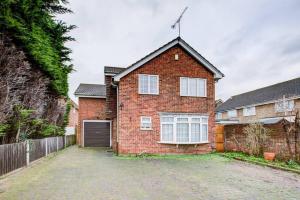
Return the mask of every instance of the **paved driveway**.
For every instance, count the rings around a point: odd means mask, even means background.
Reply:
[[[128,159],[116,157],[102,149],[86,149],[78,148],[74,146],[62,151],[55,156],[48,157],[28,168],[20,171],[12,175],[0,180],[0,199],[103,199],[107,200],[114,199],[137,199],[141,200],[146,199],[193,199],[296,199],[300,199],[300,176],[296,174],[286,172],[230,160],[214,155],[208,155],[190,159]]]

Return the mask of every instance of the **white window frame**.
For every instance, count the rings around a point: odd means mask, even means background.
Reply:
[[[148,116],[141,116],[140,121],[140,130],[152,130],[152,118]],[[144,122],[145,123],[149,123],[150,125],[150,127],[143,127]],[[149,119],[150,122],[146,122],[142,121],[145,119]]]
[[[159,95],[159,75],[143,74],[139,74],[138,77],[138,90],[139,94],[155,95]],[[148,92],[142,92],[141,89],[141,76],[147,76],[148,88]],[[157,77],[156,88],[157,93],[156,91],[156,93],[152,93],[150,92],[151,90],[150,81],[150,77]]]
[[[180,96],[195,97],[207,97],[207,79],[199,78],[182,77],[180,77],[180,81],[179,85],[180,89]],[[203,96],[197,93],[199,92],[197,87],[197,83],[196,86],[196,95],[191,95],[190,92],[190,84],[191,80],[199,80],[204,81],[204,94]],[[182,88],[181,84],[183,79],[187,79],[188,80],[187,95],[185,94],[183,94]]]
[[[228,118],[236,118],[237,116],[237,110],[235,109],[231,109],[233,110],[228,110],[227,112]]]
[[[254,106],[249,106],[244,108],[243,109],[243,116],[255,116],[256,114],[256,107]],[[253,113],[249,113],[249,109],[253,109],[254,110]]]
[[[161,115],[160,120],[160,142],[158,143],[173,144],[194,144],[209,143],[209,118],[208,116],[190,115]],[[187,142],[177,142],[177,124],[180,123],[188,123],[189,125],[189,141]],[[171,141],[163,141],[162,136],[162,125],[165,124],[173,125],[173,140]],[[200,124],[200,141],[196,142],[191,142],[192,138],[191,133],[192,135],[191,126],[193,124]],[[207,125],[207,140],[202,140],[203,134],[203,125]],[[171,122],[163,122],[162,118],[164,117],[172,117],[174,120]],[[179,122],[177,119],[179,118],[188,118],[188,121],[184,122]],[[199,122],[192,121],[192,119],[196,119],[196,118],[200,120]],[[206,119],[207,122],[203,122],[204,120],[202,119]]]
[[[274,107],[275,105],[275,112],[280,113],[280,112],[284,112],[288,111],[289,112],[294,110],[295,106],[295,104],[294,99],[289,99],[291,100],[282,100],[275,102]],[[289,105],[291,105],[292,103],[292,108],[289,107]],[[283,105],[278,105],[281,104]]]

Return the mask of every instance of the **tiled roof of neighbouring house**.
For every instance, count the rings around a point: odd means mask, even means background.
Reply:
[[[104,69],[104,73],[113,74],[117,74],[125,70],[126,68],[117,67],[105,66]]]
[[[74,94],[76,95],[74,96],[89,96],[102,97],[106,97],[106,87],[105,85],[97,84],[83,84],[81,83],[76,90]]]
[[[300,78],[296,78],[291,80],[279,83],[269,86],[252,91],[238,95],[232,97],[219,106],[218,106],[216,110],[217,112],[221,112],[245,106],[265,103],[278,100],[282,98],[284,94],[286,98],[297,97],[295,96],[300,96]]]

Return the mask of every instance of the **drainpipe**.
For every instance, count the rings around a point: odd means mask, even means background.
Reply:
[[[118,147],[119,141],[119,87],[117,84],[117,137],[116,146],[116,150],[118,152],[116,152],[118,156],[119,151]]]

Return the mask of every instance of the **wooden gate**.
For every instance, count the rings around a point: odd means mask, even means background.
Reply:
[[[215,133],[216,133],[215,137],[216,147],[216,151],[219,152],[224,152],[224,125],[216,125]]]

